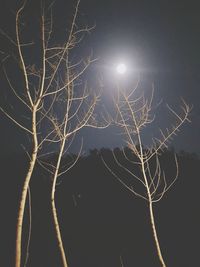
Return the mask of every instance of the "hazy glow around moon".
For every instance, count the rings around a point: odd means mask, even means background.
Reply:
[[[126,65],[123,63],[121,63],[117,65],[116,69],[117,73],[122,74],[126,73],[127,69]]]

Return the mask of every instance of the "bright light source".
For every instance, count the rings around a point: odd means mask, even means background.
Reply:
[[[126,73],[127,69],[126,65],[123,63],[121,63],[117,65],[116,69],[117,73],[122,74]]]

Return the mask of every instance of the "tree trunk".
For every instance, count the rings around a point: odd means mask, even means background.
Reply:
[[[37,107],[33,108],[32,119],[33,143],[33,151],[32,153],[28,171],[26,176],[25,179],[21,196],[19,208],[17,221],[16,238],[16,250],[15,263],[15,267],[21,267],[21,253],[22,239],[22,235],[23,223],[24,213],[27,196],[28,190],[34,167],[36,162],[38,150],[38,144],[36,126],[36,108]]]
[[[161,251],[160,245],[159,242],[156,228],[155,223],[153,210],[152,203],[151,201],[149,204],[150,217],[151,223],[153,234],[154,239],[156,246],[158,256],[162,267],[166,267],[166,265],[163,258]]]

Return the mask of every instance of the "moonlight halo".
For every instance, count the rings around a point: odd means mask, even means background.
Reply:
[[[119,63],[116,67],[116,72],[119,74],[125,74],[127,71],[127,66],[123,63]]]

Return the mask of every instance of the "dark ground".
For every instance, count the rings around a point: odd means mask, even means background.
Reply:
[[[56,197],[64,243],[70,267],[120,267],[120,254],[124,263],[124,267],[159,267],[151,232],[147,203],[135,197],[120,184],[108,171],[103,164],[97,151],[91,151],[90,155],[81,159],[74,169],[64,176],[61,183],[57,186]],[[160,241],[166,263],[170,267],[185,267],[196,266],[199,258],[199,248],[198,244],[199,236],[198,204],[199,168],[200,160],[194,155],[183,153],[179,155],[180,169],[180,176],[174,187],[160,202],[155,205],[155,214]],[[32,199],[32,234],[28,267],[62,267],[60,260],[53,227],[50,206],[50,178],[38,167],[34,174],[31,185]],[[3,198],[3,206],[1,220],[3,224],[1,236],[1,249],[0,266],[14,266],[14,258],[15,234],[18,200],[26,167],[24,156],[13,157],[1,159],[1,172],[2,176],[1,191]],[[164,159],[165,168],[172,169],[169,157],[172,152],[168,152]],[[104,155],[111,163],[110,151],[103,150]],[[27,237],[28,218],[26,213],[25,224],[25,236]]]

